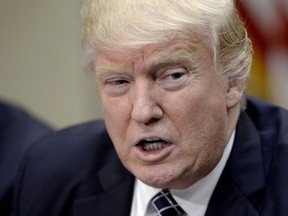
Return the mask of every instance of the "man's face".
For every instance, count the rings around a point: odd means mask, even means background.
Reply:
[[[119,156],[125,167],[139,179],[149,185],[161,188],[186,188],[209,173],[215,166],[221,157],[232,130],[228,115],[228,110],[226,104],[226,90],[219,78],[212,62],[211,52],[201,44],[190,46],[182,42],[174,42],[165,46],[155,45],[146,46],[136,51],[126,50],[111,52],[97,52],[96,57],[96,77],[100,93],[107,129]]]

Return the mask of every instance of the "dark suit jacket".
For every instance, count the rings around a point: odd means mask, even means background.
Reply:
[[[16,172],[21,158],[23,154],[30,145],[34,141],[50,131],[50,129],[45,125],[19,108],[3,102],[0,102],[0,215],[3,216],[10,215],[11,209],[13,189],[12,185],[16,176]]]
[[[36,144],[26,156],[18,177],[15,204],[15,216],[116,216],[129,216],[133,190],[134,177],[123,167],[116,154],[103,123],[98,121],[89,123],[64,130],[49,137]],[[237,127],[235,142],[230,156],[213,194],[205,216],[254,216],[258,215],[269,216],[288,216],[288,112],[274,106],[255,100],[249,100],[247,111],[241,114]]]

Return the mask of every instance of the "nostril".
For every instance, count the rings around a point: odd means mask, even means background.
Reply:
[[[157,118],[153,118],[151,119],[144,124],[148,125],[151,125],[159,121],[159,119]]]

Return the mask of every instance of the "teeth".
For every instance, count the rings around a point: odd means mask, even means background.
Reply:
[[[156,141],[160,141],[160,139],[154,138],[150,138],[152,139],[147,139],[144,141],[149,142]]]
[[[156,150],[162,149],[164,147],[164,143],[144,143],[143,145],[143,149],[147,151]]]

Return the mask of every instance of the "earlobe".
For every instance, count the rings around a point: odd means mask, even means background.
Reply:
[[[230,80],[226,93],[226,104],[227,108],[232,108],[236,106],[241,103],[241,99],[243,95],[244,89],[245,86],[244,81],[238,81],[232,80],[231,82]]]

